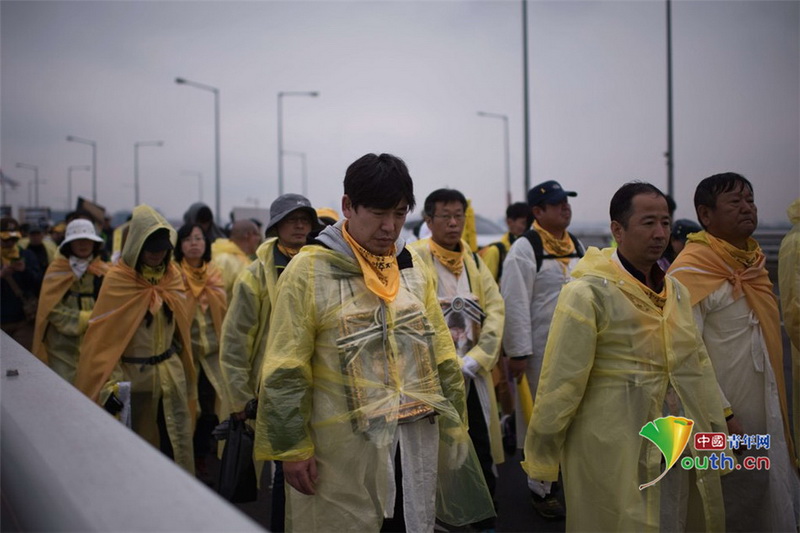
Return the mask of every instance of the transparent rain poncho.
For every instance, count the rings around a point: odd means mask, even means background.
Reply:
[[[395,300],[387,304],[367,290],[359,266],[343,245],[336,251],[318,246],[307,247],[293,259],[280,279],[263,366],[256,439],[256,458],[295,461],[316,457],[318,473],[315,497],[287,489],[287,526],[296,530],[379,530],[386,511],[391,511],[394,490],[393,451],[404,424],[421,429],[437,424],[432,440],[399,439],[403,459],[412,458],[427,471],[427,484],[436,481],[436,517],[453,525],[472,523],[495,513],[465,426],[466,410],[463,380],[450,335],[443,319],[430,275],[414,252],[404,252],[409,260],[413,257],[413,267],[401,269],[401,287]],[[403,470],[406,503],[418,490],[405,484],[408,472]],[[340,246],[336,230],[326,230]]]
[[[555,481],[561,468],[568,512],[566,529],[581,531],[659,531],[662,527],[660,513],[667,479],[640,491],[639,486],[657,478],[663,470],[660,450],[638,434],[644,425],[663,416],[683,416],[694,421],[693,431],[726,432],[723,410],[711,363],[694,321],[687,289],[667,276],[666,281],[666,302],[661,310],[647,295],[642,285],[626,272],[613,257],[614,250],[590,248],[572,273],[574,279],[562,289],[555,311],[544,357],[543,368],[525,444],[525,470],[532,479]],[[702,522],[702,529],[724,531],[724,512],[718,470],[695,470],[696,481],[687,496],[698,497],[694,519]],[[704,455],[687,446],[683,453]],[[684,473],[673,468],[669,475]]]

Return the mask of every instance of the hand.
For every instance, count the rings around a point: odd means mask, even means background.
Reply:
[[[512,377],[516,380],[520,379],[524,373],[527,366],[527,357],[525,358],[510,358],[508,362],[508,369]]]
[[[10,265],[13,270],[17,272],[23,272],[25,269],[25,265],[24,261],[15,261]]]
[[[315,459],[313,456],[308,459],[300,461],[283,461],[283,467],[285,480],[294,488],[303,494],[308,495],[315,495],[315,484],[317,480],[317,468]]]
[[[535,480],[528,478],[527,483],[530,490],[535,494],[541,498],[544,498],[551,493],[552,482],[548,481]]]
[[[465,462],[469,453],[469,443],[466,441],[458,441],[448,444],[449,447],[447,459],[447,467],[452,470],[458,470]]]
[[[237,419],[243,421],[247,419],[247,415],[245,410],[241,410],[243,411],[232,413],[232,417],[233,416]]]
[[[472,379],[476,379],[479,371],[480,370],[480,366],[478,362],[469,356],[464,356],[462,359],[462,364],[461,369],[464,376]]]
[[[740,421],[736,417],[732,417],[727,423],[728,433],[731,434],[744,435],[744,429]]]

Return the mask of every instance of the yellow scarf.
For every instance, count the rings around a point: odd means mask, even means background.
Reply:
[[[141,274],[144,279],[153,285],[157,285],[161,279],[164,275],[166,268],[163,264],[156,267],[151,267],[145,264],[142,264],[142,269]]]
[[[457,277],[459,277],[463,270],[463,255],[461,251],[450,251],[440,246],[431,239],[429,239],[429,245],[432,255],[453,274]]]
[[[569,255],[575,252],[575,246],[573,240],[565,229],[563,238],[559,239],[539,225],[537,221],[534,221],[533,228],[541,236],[544,251],[549,255],[560,256],[564,256]],[[556,260],[566,267],[572,259],[568,257],[564,257]]]
[[[394,244],[388,255],[382,256],[372,254],[357,243],[350,235],[347,230],[347,222],[342,227],[342,232],[346,241],[350,246],[361,268],[367,288],[374,294],[389,304],[394,300],[399,290],[400,280],[399,266],[396,257]]]
[[[20,252],[19,247],[15,244],[14,246],[6,248],[2,248],[2,266],[6,266],[20,259]]]
[[[195,298],[198,298],[205,288],[206,284],[207,264],[203,263],[200,267],[194,267],[187,263],[184,257],[181,262],[181,268],[185,274],[184,279],[189,289]]]
[[[303,247],[293,248],[287,247],[278,242],[277,247],[280,253],[281,253],[290,259],[294,258],[301,249]]]
[[[712,235],[705,231],[691,234],[687,237],[687,242],[694,242],[706,244],[734,270],[742,270],[758,264],[764,256],[764,255],[757,241],[751,237],[746,241],[746,249],[741,249],[727,242]]]

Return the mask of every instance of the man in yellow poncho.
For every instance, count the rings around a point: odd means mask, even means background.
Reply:
[[[469,433],[479,459],[488,488],[494,497],[496,482],[496,470],[494,465],[502,463],[504,459],[497,404],[491,374],[499,355],[504,323],[504,304],[496,283],[483,262],[461,238],[464,226],[467,201],[460,191],[449,189],[437,189],[426,198],[424,206],[424,219],[431,232],[430,238],[414,242],[411,246],[420,256],[431,272],[439,300],[458,354],[467,389],[467,408],[469,420]],[[480,530],[495,529],[494,517],[472,526]]]
[[[212,260],[222,273],[224,285],[228,301],[232,299],[233,286],[238,276],[252,261],[261,239],[258,228],[255,223],[250,220],[239,220],[232,224],[230,238],[217,238],[211,245]]]
[[[795,454],[799,465],[800,462],[800,409],[800,197],[788,207],[787,214],[794,227],[782,240],[779,253],[779,285],[784,321],[784,326],[788,334],[792,348],[792,381],[794,385],[793,396],[794,430]]]
[[[141,205],[134,209],[127,238],[119,262],[109,270],[92,313],[81,350],[75,385],[78,389],[113,413],[120,411],[122,406],[114,391],[119,382],[130,382],[131,394],[130,404],[132,428],[136,433],[172,458],[189,472],[194,473],[192,433],[196,401],[195,371],[191,351],[191,311],[188,307],[182,277],[178,267],[170,261],[171,251],[176,242],[176,232],[163,217],[149,206]]]
[[[752,185],[744,176],[729,172],[711,176],[701,181],[696,188],[694,201],[698,219],[705,231],[689,235],[686,246],[669,269],[669,273],[689,289],[695,317],[713,365],[726,414],[728,432],[733,435],[770,435],[769,450],[746,446],[738,448],[743,457],[769,456],[769,470],[739,469],[722,479],[728,531],[796,531],[800,501],[798,479],[787,409],[779,308],[765,264],[766,258],[758,243],[751,236],[756,229],[758,220]]]
[[[319,225],[316,212],[306,198],[297,194],[288,193],[277,198],[270,206],[270,218],[265,231],[267,239],[256,251],[257,259],[241,272],[233,288],[233,297],[223,327],[220,357],[227,398],[232,412],[243,419],[247,418],[245,410],[247,403],[258,397],[258,380],[266,345],[270,317],[277,293],[276,286],[279,277],[291,260],[305,244],[307,235]],[[285,499],[282,467],[277,463],[273,485],[270,531],[283,531]]]
[[[492,274],[495,280],[499,283],[502,276],[503,262],[512,245],[518,237],[528,230],[532,222],[531,210],[527,203],[523,202],[517,202],[507,207],[506,212],[506,223],[509,231],[505,233],[499,241],[490,244],[480,249],[479,254]]]
[[[100,256],[104,240],[97,235],[93,224],[87,220],[75,219],[67,226],[65,238],[59,249],[59,253],[48,267],[44,277],[37,312],[32,352],[55,372],[70,383],[74,383],[82,341],[105,274],[110,266]]]
[[[466,406],[464,384],[455,350],[439,305],[431,276],[416,253],[406,248],[399,234],[409,209],[414,205],[413,184],[403,161],[388,154],[367,154],[349,166],[344,181],[343,220],[322,230],[314,246],[305,246],[281,275],[263,364],[256,433],[256,458],[284,461],[287,495],[287,531],[379,531],[387,517],[402,521],[408,531],[433,531],[436,517],[458,526],[494,515],[492,503],[466,429]]]
[[[670,233],[670,218],[664,194],[650,184],[637,182],[624,185],[611,199],[611,230],[619,246],[615,249],[590,248],[572,272],[573,280],[561,290],[548,338],[541,376],[525,444],[524,469],[531,478],[555,482],[561,466],[567,507],[566,527],[570,531],[658,531],[671,528],[661,519],[681,516],[681,529],[723,531],[725,526],[718,470],[683,471],[674,467],[663,481],[641,490],[639,486],[658,478],[663,469],[660,449],[638,434],[646,424],[661,417],[674,416],[694,420],[694,431],[723,431],[725,422],[711,364],[694,323],[687,289],[665,275],[656,264],[666,246]],[[671,485],[665,485],[671,476],[687,478],[686,501],[668,497]],[[661,505],[669,504],[671,513],[662,513]],[[704,453],[688,448],[683,452],[695,455]]]

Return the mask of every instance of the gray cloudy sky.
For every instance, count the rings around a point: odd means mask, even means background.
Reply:
[[[405,159],[414,178],[419,204],[435,187],[454,186],[472,198],[477,211],[496,220],[505,208],[502,121],[476,116],[477,110],[509,114],[512,193],[515,200],[523,200],[523,129],[521,5],[519,1],[291,2],[178,2],[0,1],[0,155],[3,172],[24,184],[6,197],[15,206],[27,204],[30,171],[14,168],[18,162],[40,166],[40,204],[63,208],[67,205],[67,166],[91,164],[91,148],[64,140],[70,134],[98,141],[98,201],[112,211],[131,208],[135,141],[164,140],[164,148],[140,148],[141,199],[176,219],[198,198],[197,179],[181,172],[198,171],[204,175],[204,201],[214,208],[213,98],[211,93],[173,83],[176,75],[217,87],[221,90],[222,208],[269,203],[277,196],[277,92],[319,90],[320,98],[284,98],[284,149],[306,152],[312,203],[338,207],[346,165],[367,152],[391,152]],[[621,183],[637,177],[666,189],[666,130],[665,5],[663,1],[531,1],[528,8],[531,90],[531,181],[557,180],[580,193],[574,200],[575,222],[606,222],[609,198]],[[693,217],[692,194],[698,180],[726,169],[741,172],[753,181],[763,223],[785,222],[785,209],[800,193],[800,1],[673,1],[673,49],[676,200],[680,217]],[[285,156],[286,191],[301,192],[300,158]],[[90,173],[74,172],[73,194],[91,197]]]

